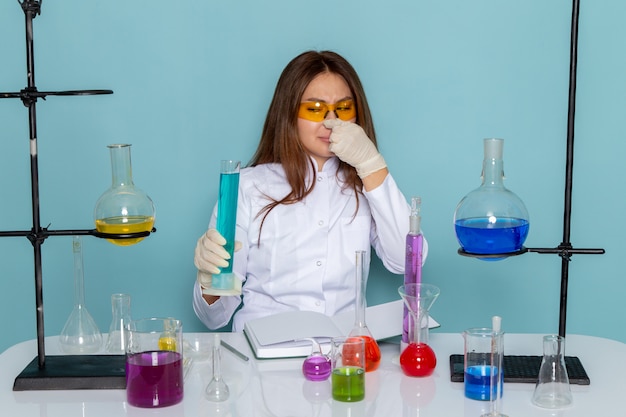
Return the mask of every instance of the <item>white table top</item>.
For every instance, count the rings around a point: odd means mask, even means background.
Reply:
[[[224,403],[211,403],[204,398],[204,389],[211,378],[211,359],[196,360],[185,379],[185,396],[183,402],[173,406],[157,409],[142,409],[127,405],[125,390],[12,391],[14,379],[36,355],[36,341],[32,340],[15,345],[0,355],[0,407],[2,415],[24,417],[186,416],[190,417],[221,416],[245,417],[264,416],[294,417],[305,416],[359,417],[363,416],[406,417],[457,416],[478,417],[488,410],[489,403],[465,399],[462,384],[450,382],[449,369],[449,354],[463,353],[463,337],[459,334],[431,333],[430,342],[438,357],[438,364],[434,374],[426,378],[413,378],[403,375],[398,364],[399,344],[381,343],[382,361],[378,371],[366,373],[366,400],[356,403],[343,403],[332,400],[330,393],[330,380],[323,382],[312,382],[305,380],[301,372],[302,358],[258,361],[253,358],[244,336],[238,333],[225,333],[222,338],[249,356],[247,363],[226,350],[222,351],[222,374],[231,391],[230,399]],[[571,385],[575,404],[566,410],[543,410],[531,404],[534,384],[505,383],[501,411],[510,416],[533,416],[586,417],[598,415],[626,415],[623,405],[626,394],[626,344],[608,339],[588,336],[567,335],[565,355],[579,357],[591,380],[590,386]],[[505,354],[542,355],[542,335],[505,334]],[[46,354],[59,354],[56,337],[46,339]],[[210,339],[211,333],[201,333],[199,337]],[[185,334],[185,338],[199,335]]]

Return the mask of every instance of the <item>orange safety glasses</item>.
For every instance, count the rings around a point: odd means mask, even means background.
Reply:
[[[329,112],[333,111],[340,120],[348,121],[356,117],[356,108],[352,99],[348,100],[343,100],[333,104],[329,104],[324,102],[305,102],[301,103],[299,108],[298,117],[307,120],[315,122],[320,122],[324,121]]]

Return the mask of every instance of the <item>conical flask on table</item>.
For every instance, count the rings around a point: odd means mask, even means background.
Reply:
[[[435,301],[440,293],[439,288],[433,285],[420,283],[421,284],[407,284],[399,287],[398,291],[408,309],[410,314],[409,329],[409,344],[402,352],[400,356],[400,365],[406,376],[422,377],[431,375],[436,367],[437,361],[435,353],[428,343],[429,327],[429,311]]]
[[[503,154],[503,139],[495,138],[484,139],[484,155],[481,186],[467,194],[457,205],[454,215],[454,223],[457,240],[464,252],[486,260],[496,260],[505,258],[490,255],[511,254],[522,250],[529,230],[529,215],[523,202],[516,194],[504,187]]]
[[[74,307],[63,328],[58,341],[63,352],[73,354],[92,353],[96,352],[101,348],[102,342],[102,335],[97,325],[88,311],[85,304],[82,241],[81,236],[74,236],[72,244],[74,259]]]
[[[127,334],[125,330],[127,325],[131,320],[131,298],[129,294],[116,293],[111,296],[112,312],[112,318],[105,346],[105,351],[108,353],[119,354],[124,354],[126,351]]]
[[[143,232],[147,234],[152,230],[155,218],[155,209],[152,201],[148,195],[133,184],[130,151],[131,144],[114,144],[108,146],[110,151],[112,172],[112,185],[100,197],[96,203],[94,214],[97,232],[112,234],[125,235]],[[122,246],[128,246],[140,242],[145,237],[131,237],[118,239],[106,239],[112,243]]]
[[[542,408],[555,409],[569,407],[573,401],[569,380],[564,358],[565,338],[558,335],[549,335],[543,337],[543,346],[544,354],[539,372],[538,379],[532,399],[532,403]]]
[[[360,337],[365,341],[366,361],[366,372],[373,371],[377,369],[380,363],[381,357],[380,349],[375,339],[372,335],[366,324],[365,318],[366,304],[366,296],[367,276],[364,272],[365,251],[358,250],[356,253],[356,310],[355,324],[349,335],[351,337]]]

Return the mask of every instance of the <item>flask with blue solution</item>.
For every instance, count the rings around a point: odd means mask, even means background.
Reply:
[[[457,205],[454,216],[454,224],[457,239],[464,253],[486,260],[497,260],[525,251],[523,246],[529,231],[529,216],[523,201],[514,193],[504,187],[503,154],[503,139],[495,138],[484,139],[484,155],[481,186],[467,194]],[[502,257],[495,256],[502,254]]]

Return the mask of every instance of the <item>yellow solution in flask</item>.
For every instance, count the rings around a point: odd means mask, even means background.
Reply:
[[[154,216],[115,216],[101,219],[96,219],[96,229],[98,232],[110,234],[129,234],[143,232],[149,232],[153,229],[154,220]],[[121,246],[129,246],[137,243],[143,240],[144,236],[139,238],[107,239],[111,243]]]
[[[109,242],[119,246],[130,246],[142,241],[153,229],[155,218],[155,209],[152,201],[148,195],[134,185],[132,178],[132,171],[130,157],[130,144],[114,144],[108,146],[111,157],[112,179],[111,186],[99,197],[94,210],[94,219],[97,231],[106,234],[126,235],[147,232],[146,236],[127,238],[110,238],[105,236]]]
[[[158,342],[158,346],[159,350],[166,351],[172,351],[176,352],[177,350],[177,346],[175,337],[165,334],[159,338]]]

